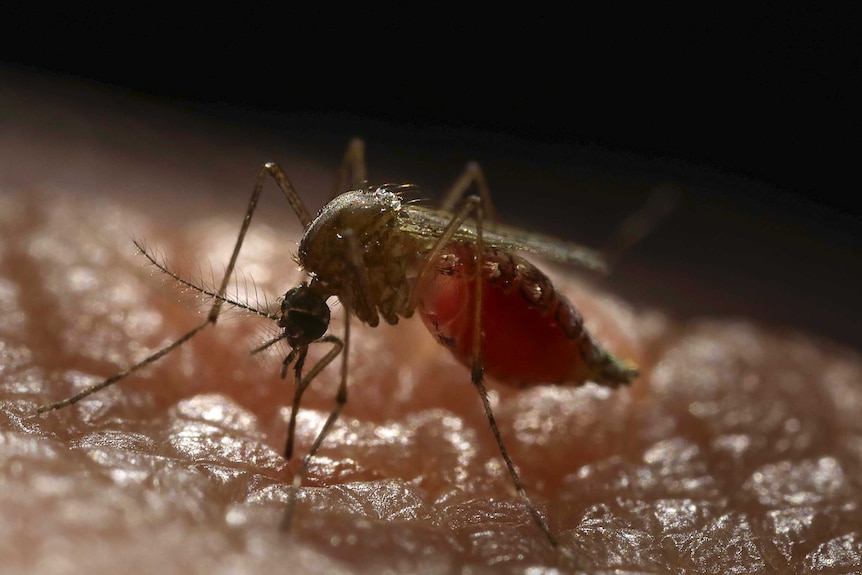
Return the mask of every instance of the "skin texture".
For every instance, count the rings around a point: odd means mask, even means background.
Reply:
[[[607,290],[552,266],[541,266],[580,310],[594,334],[618,356],[635,360],[644,373],[630,389],[539,387],[521,390],[488,383],[502,432],[529,492],[565,551],[550,550],[511,489],[466,370],[435,342],[418,319],[372,330],[353,324],[350,396],[342,418],[311,468],[290,534],[278,530],[297,463],[281,459],[292,385],[277,378],[283,350],[250,358],[247,351],[274,332],[274,325],[230,312],[213,328],[144,373],[62,411],[33,418],[34,407],[113,374],[197,324],[208,305],[149,271],[128,238],[141,238],[183,275],[215,284],[228,256],[258,167],[265,159],[278,158],[313,211],[327,196],[340,151],[333,149],[328,162],[262,140],[254,147],[241,137],[222,138],[166,112],[73,108],[5,94],[17,114],[6,119],[0,142],[4,167],[0,203],[0,569],[9,572],[313,573],[528,572],[629,570],[652,573],[850,573],[862,563],[860,464],[862,457],[862,360],[849,349],[797,331],[774,329],[744,318],[701,317],[680,320],[666,310],[612,297]],[[269,192],[239,262],[242,273],[233,290],[255,301],[275,298],[301,280],[289,255],[299,238],[297,223],[276,193]],[[338,369],[330,369],[308,390],[299,422],[296,453],[304,455],[333,402]],[[335,307],[334,333],[343,326]]]

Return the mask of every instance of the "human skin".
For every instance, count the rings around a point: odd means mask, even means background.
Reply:
[[[13,100],[20,113],[0,136],[4,169],[0,205],[0,358],[0,571],[33,573],[202,572],[451,573],[524,572],[536,566],[570,571],[707,572],[851,572],[862,563],[860,464],[862,453],[860,361],[856,353],[805,333],[775,330],[745,318],[674,319],[672,312],[613,297],[604,286],[553,265],[546,268],[608,349],[638,362],[643,374],[630,389],[542,386],[519,389],[488,382],[501,431],[529,493],[561,544],[559,551],[549,547],[512,490],[467,371],[414,320],[372,329],[354,324],[349,368],[350,394],[342,418],[313,462],[289,533],[279,529],[297,463],[282,459],[292,384],[277,377],[283,349],[251,358],[248,351],[275,330],[271,323],[228,310],[218,324],[144,372],[67,409],[35,417],[34,408],[117,372],[199,323],[208,306],[146,266],[128,238],[140,238],[184,277],[215,284],[228,257],[260,162],[276,157],[313,210],[328,196],[337,150],[329,166],[288,148],[266,149],[212,136],[197,124],[175,126],[175,115],[138,115],[125,109],[87,117],[85,111]],[[254,301],[273,299],[302,280],[290,256],[301,233],[293,214],[270,189],[238,265],[243,274],[234,287]],[[332,405],[339,370],[333,365],[306,393],[295,452],[302,457]],[[335,306],[334,334],[344,326]]]

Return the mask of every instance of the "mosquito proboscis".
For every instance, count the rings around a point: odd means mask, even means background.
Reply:
[[[68,398],[37,407],[38,414],[66,407],[129,376],[180,347],[218,319],[224,306],[238,307],[276,322],[281,331],[252,351],[259,352],[282,340],[291,348],[281,364],[282,379],[292,366],[295,390],[289,419],[285,458],[292,458],[298,411],[305,391],[323,369],[340,358],[340,374],[335,405],[297,471],[285,521],[289,527],[297,492],[310,464],[347,401],[351,316],[374,328],[381,320],[392,325],[418,311],[430,333],[468,367],[496,443],[515,489],[545,538],[554,548],[558,544],[547,522],[530,499],[500,433],[484,383],[485,373],[500,381],[521,384],[554,384],[579,385],[589,381],[612,387],[628,384],[638,375],[635,366],[614,357],[584,328],[582,316],[539,269],[513,252],[528,252],[601,272],[607,269],[601,252],[497,223],[486,180],[478,165],[472,162],[449,190],[438,210],[404,199],[408,184],[367,187],[363,141],[354,139],[348,147],[336,184],[337,195],[312,218],[284,171],[276,163],[265,164],[259,173],[223,279],[215,290],[202,287],[175,274],[136,240],[137,249],[156,267],[190,289],[196,290],[214,301],[205,320],[168,345],[126,369]],[[283,295],[275,312],[227,297],[227,290],[261,193],[268,178],[274,180],[304,228],[296,259],[309,278]],[[344,330],[340,337],[329,332],[331,298],[337,298],[344,309]],[[309,346],[322,343],[330,348],[306,371]]]

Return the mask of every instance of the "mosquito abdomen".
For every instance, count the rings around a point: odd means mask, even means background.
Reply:
[[[580,314],[543,273],[527,261],[506,251],[489,248],[483,254],[482,305],[482,362],[486,373],[498,380],[517,384],[564,383],[577,385],[589,381],[611,386],[630,383],[637,374],[637,370],[608,353],[585,328]],[[470,365],[473,357],[475,286],[474,246],[454,241],[441,254],[436,274],[415,289],[421,289],[418,308],[426,325],[435,337],[466,365]]]

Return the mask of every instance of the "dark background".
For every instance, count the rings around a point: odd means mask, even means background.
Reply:
[[[579,164],[611,188],[631,187],[643,195],[653,186],[670,181],[683,187],[687,205],[657,233],[640,264],[643,269],[661,269],[673,263],[688,269],[665,291],[660,277],[629,288],[675,303],[681,314],[740,314],[804,327],[858,346],[860,240],[858,94],[852,87],[859,75],[859,50],[850,14],[781,6],[772,11],[738,13],[713,11],[588,13],[579,8],[566,12],[488,11],[418,5],[403,13],[370,8],[317,10],[281,5],[277,10],[235,6],[231,12],[158,12],[134,6],[112,12],[8,10],[2,62],[13,71],[75,79],[136,94],[193,113],[296,138],[313,130],[315,138],[341,140],[350,133],[401,148],[413,146],[446,165],[444,179],[452,178],[447,161],[482,160],[491,179],[513,157],[543,173],[563,164]],[[544,206],[511,198],[507,186],[494,185],[504,214],[517,213],[527,222],[550,212],[548,231],[570,237],[565,198]],[[601,233],[586,230],[588,244]]]
[[[227,114],[311,113],[376,120],[421,128],[440,127],[519,137],[530,142],[591,147],[706,166],[773,186],[792,205],[794,199],[842,214],[857,209],[854,181],[846,181],[859,142],[854,85],[859,75],[859,46],[850,14],[783,7],[775,12],[722,13],[699,10],[693,13],[627,12],[616,14],[543,14],[431,10],[401,14],[382,10],[301,12],[287,7],[279,11],[164,13],[138,11],[92,12],[69,8],[67,12],[7,12],[2,26],[18,34],[6,35],[3,61],[130,89],[196,108],[220,109]]]

